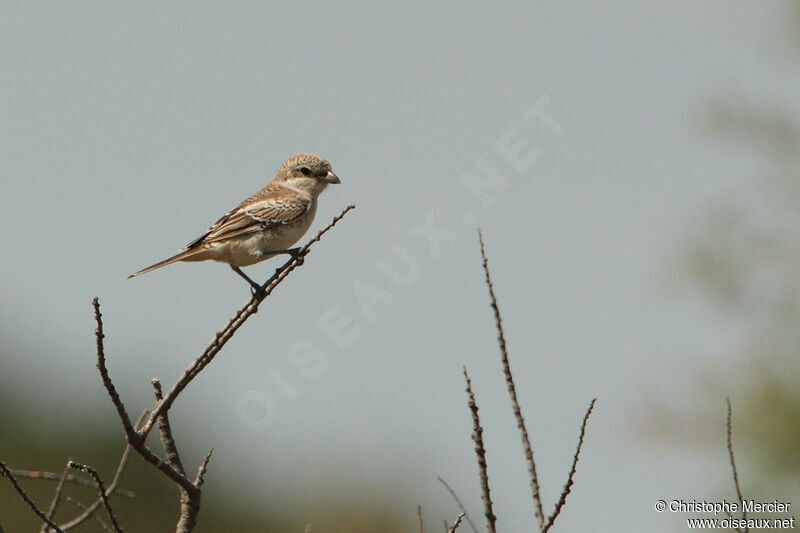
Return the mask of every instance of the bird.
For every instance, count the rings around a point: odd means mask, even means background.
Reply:
[[[188,262],[212,260],[229,264],[234,271],[248,282],[255,292],[260,292],[262,288],[239,268],[252,265],[279,254],[296,255],[300,248],[290,249],[306,232],[314,219],[318,203],[318,197],[329,185],[341,183],[339,177],[333,173],[329,162],[318,155],[302,153],[292,157],[286,161],[268,185],[245,200],[218,220],[202,235],[192,241],[174,255],[128,276],[127,280],[179,261]]]

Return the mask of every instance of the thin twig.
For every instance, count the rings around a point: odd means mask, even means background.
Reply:
[[[513,412],[518,425],[528,469],[531,489],[538,526],[541,530],[544,525],[544,517],[539,485],[533,453],[528,434],[518,401],[512,373],[510,367],[508,354],[499,307],[491,278],[481,232],[478,231],[483,267],[485,274],[485,280],[489,290],[491,301],[491,306],[493,310],[498,334],[498,340],[502,358],[502,364]]]
[[[112,382],[106,368],[106,363],[104,349],[104,338],[102,316],[100,309],[99,300],[96,296],[92,302],[96,324],[97,326],[95,330],[97,358],[98,358],[97,367],[100,373],[104,385],[117,411],[122,423],[129,442],[138,440],[138,435],[131,422],[123,403]]]
[[[97,327],[95,331],[97,342],[97,367],[103,383],[112,402],[115,407],[123,425],[128,443],[139,455],[158,469],[182,488],[188,492],[195,492],[197,489],[189,479],[170,464],[162,460],[146,446],[145,441],[146,436],[137,431],[131,423],[122,401],[110,377],[106,364],[103,341],[104,336],[103,332],[102,315],[100,311],[99,299],[95,297],[92,302]],[[160,402],[154,411],[164,404]],[[153,419],[151,413],[148,421]]]
[[[214,450],[215,449],[211,448],[199,467],[194,483],[198,487],[202,486],[209,462]]]
[[[97,484],[100,495],[103,501],[103,503],[115,532],[122,533],[122,530],[115,516],[106,492],[105,486],[97,470],[87,465],[81,464],[70,460],[68,463],[69,467],[78,470],[85,472],[91,475]]]
[[[423,517],[422,506],[418,504],[417,508],[419,520],[419,529],[420,533],[424,533],[424,528]]]
[[[64,486],[65,480],[69,473],[69,464],[67,464],[59,479],[54,496],[46,513],[47,517],[52,520],[61,499],[61,494]],[[39,533],[47,533],[48,527],[46,523],[43,523]]]
[[[165,412],[158,418],[158,424],[161,441],[169,464],[176,470],[185,476],[185,471],[181,461],[171,429],[167,412]],[[154,388],[154,394],[158,405],[163,399],[163,395],[160,381],[156,377],[150,381]]]
[[[745,523],[744,531],[737,526],[736,530],[740,533],[748,533],[749,527],[746,522],[747,518],[747,512],[743,502],[744,500],[739,482],[732,441],[732,408],[730,398],[726,397],[727,410],[726,429],[727,445],[732,472],[734,482],[738,500],[742,509],[742,519]]]
[[[466,389],[469,399],[468,404],[473,420],[473,429],[472,438],[475,444],[475,450],[477,458],[482,496],[484,504],[487,521],[488,529],[490,533],[496,533],[496,517],[493,512],[493,503],[491,499],[486,460],[486,453],[482,437],[483,431],[479,418],[478,409],[473,392],[471,388],[471,382],[465,365],[463,371],[466,381]]]
[[[87,520],[102,504],[102,498],[99,497],[90,505],[77,517],[60,526],[64,531],[68,531],[78,526]],[[107,496],[115,494],[128,460],[132,447],[127,443],[123,452],[114,477],[106,492]],[[136,423],[136,428],[140,427],[150,411],[144,409]]]
[[[455,533],[461,523],[463,518],[465,517],[465,513],[462,512],[453,523],[447,530],[447,533]]]
[[[459,507],[463,514],[465,518],[471,527],[474,533],[478,533],[477,528],[471,519],[466,509],[460,499],[455,492],[445,480],[441,477],[436,477],[444,486],[448,491],[451,495]]]
[[[262,285],[262,290],[252,295],[249,301],[241,308],[237,312],[222,330],[218,332],[206,348],[187,369],[179,380],[175,383],[152,413],[144,426],[139,433],[142,439],[146,437],[161,413],[167,411],[180,393],[184,390],[189,383],[218,353],[247,319],[258,311],[258,307],[285,278],[296,268],[302,264],[312,245],[319,241],[323,235],[336,225],[350,210],[354,209],[355,205],[349,205],[326,226],[321,230],[284,264]]]
[[[114,533],[110,526],[103,521],[97,513],[93,513],[93,517],[98,523],[104,531],[110,533]],[[87,506],[82,503],[81,502],[70,497],[67,497],[67,501],[72,503],[79,509],[83,511],[87,511]]]
[[[580,432],[578,444],[573,459],[568,478],[557,503],[545,526],[540,532],[546,533],[552,526],[560,513],[566,501],[567,496],[570,494],[573,483],[573,478],[576,472],[576,468],[579,458],[584,439],[587,423],[596,402],[596,398],[591,400],[591,403],[583,419]]]
[[[14,488],[26,503],[34,512],[41,519],[58,533],[63,533],[63,530],[58,527],[58,525],[51,521],[44,512],[40,510],[32,500],[28,496],[18,483],[12,472],[7,468],[6,464],[0,461],[0,470],[9,480]]]
[[[12,469],[11,471],[17,478],[38,479],[52,481],[60,481],[62,474],[46,471],[20,470]],[[64,479],[66,483],[74,484],[96,489],[95,483],[84,478],[71,475],[67,475]],[[117,489],[115,493],[120,496],[131,498],[136,496],[135,491]]]

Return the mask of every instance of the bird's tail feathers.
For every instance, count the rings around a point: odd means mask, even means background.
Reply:
[[[196,248],[194,249],[184,250],[173,256],[150,266],[128,276],[126,280],[152,271],[179,261],[185,260],[198,252]]]

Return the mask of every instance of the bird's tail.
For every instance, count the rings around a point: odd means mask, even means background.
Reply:
[[[173,256],[134,273],[128,276],[126,279],[130,279],[137,276],[150,272],[157,269],[188,258],[198,253],[198,249],[194,248],[180,252]]]

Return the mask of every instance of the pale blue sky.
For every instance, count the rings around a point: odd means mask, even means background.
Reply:
[[[389,477],[408,488],[409,529],[420,502],[436,517],[455,513],[436,476],[446,477],[480,519],[479,493],[460,366],[469,367],[485,424],[490,472],[502,531],[522,531],[533,519],[522,453],[502,380],[486,288],[482,281],[475,227],[482,227],[505,322],[520,399],[534,443],[547,507],[556,499],[571,460],[580,420],[591,398],[598,397],[575,484],[558,530],[674,531],[681,517],[654,513],[656,499],[711,497],[728,474],[724,457],[697,457],[687,450],[647,449],[632,424],[651,397],[668,402],[689,390],[688,379],[720,341],[718,325],[701,305],[669,295],[670,260],[708,201],[728,193],[752,175],[752,157],[718,147],[698,134],[695,121],[704,102],[723,94],[756,94],[777,99],[799,89],[781,60],[783,3],[737,2],[514,2],[495,5],[312,3],[145,3],[130,4],[9,2],[0,18],[0,114],[1,246],[3,370],[23,390],[40,386],[59,395],[62,409],[112,414],[95,373],[90,300],[97,294],[105,311],[111,372],[132,411],[151,404],[150,378],[170,384],[248,295],[248,287],[222,264],[178,264],[127,282],[124,276],[173,253],[237,203],[269,181],[286,157],[305,150],[327,157],[343,183],[323,193],[315,230],[350,202],[358,206],[318,247],[183,396],[171,417],[196,457],[214,445],[216,469],[238,472],[254,483],[271,480],[262,493],[273,503],[347,471],[369,488]],[[482,204],[462,183],[484,160],[506,183]],[[236,414],[243,398],[269,399],[275,421],[261,432]],[[351,318],[358,334],[343,350],[318,323],[328,313]],[[305,375],[287,359],[299,345],[323,352],[326,367]],[[381,261],[399,270],[398,246],[413,258],[420,271],[400,286],[382,273]],[[509,139],[524,139],[537,155],[518,170],[497,149]],[[452,238],[435,250],[412,228],[428,224],[448,229]],[[354,291],[378,287],[384,300],[366,315]],[[560,129],[524,114],[539,101]],[[265,278],[274,266],[269,263],[247,269],[254,278]],[[234,482],[217,478],[218,496]],[[47,405],[51,398],[34,397],[31,404]]]

